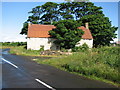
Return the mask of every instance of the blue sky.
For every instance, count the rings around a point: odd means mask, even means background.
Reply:
[[[25,41],[25,37],[26,37],[25,35],[21,35],[19,34],[21,30],[23,23],[24,22],[26,21],[28,16],[29,16],[28,12],[32,10],[31,9],[35,7],[36,6],[44,4],[46,2],[2,2],[2,32],[1,30],[2,35],[0,36],[2,39],[0,41]],[[103,7],[103,11],[105,15],[105,16],[109,17],[109,18],[112,22],[113,27],[114,26],[118,26],[118,2],[94,2],[96,6],[100,6]]]

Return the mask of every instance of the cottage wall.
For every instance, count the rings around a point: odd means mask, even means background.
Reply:
[[[56,39],[50,38],[27,38],[27,49],[36,50],[38,50],[42,47],[44,47],[44,50],[59,50],[55,44],[52,42]],[[85,42],[87,44],[89,48],[92,48],[93,46],[93,39],[81,39],[76,45],[76,46],[80,46],[84,44]]]
[[[44,50],[51,50],[49,49],[53,50],[56,50],[56,47],[54,43],[53,44],[54,39],[50,38],[27,38],[27,49],[36,50],[38,50],[42,47],[44,47]]]
[[[84,44],[85,42],[87,44],[89,48],[92,48],[93,46],[93,39],[81,39],[76,45],[76,46],[80,46]]]

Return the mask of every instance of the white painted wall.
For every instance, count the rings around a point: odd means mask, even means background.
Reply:
[[[87,44],[89,48],[92,48],[93,46],[93,39],[81,39],[76,45],[76,46],[80,46],[84,44],[85,42]]]
[[[52,42],[56,39],[50,38],[27,38],[27,49],[35,50],[39,50],[41,46],[44,46],[44,50],[56,50],[56,45]],[[80,46],[84,44],[85,42],[89,47],[90,48],[94,47],[93,46],[93,39],[81,39],[76,45],[76,46]]]
[[[27,49],[35,50],[39,50],[41,46],[44,46],[44,50],[51,50],[49,49],[55,50],[56,48],[56,47],[53,42],[55,40],[51,38],[27,38]]]

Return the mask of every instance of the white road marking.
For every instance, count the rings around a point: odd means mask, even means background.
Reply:
[[[55,89],[42,81],[38,79],[35,79],[35,80],[48,88],[52,90],[57,90]]]
[[[55,89],[49,85],[38,79],[35,79],[35,80],[48,88],[52,90],[57,90]],[[9,61],[8,61],[3,58],[1,58],[1,59],[11,65],[16,68],[18,68],[18,66],[17,66]]]
[[[18,66],[17,66],[9,61],[8,61],[3,58],[1,58],[1,59],[11,65],[16,68],[18,68]]]

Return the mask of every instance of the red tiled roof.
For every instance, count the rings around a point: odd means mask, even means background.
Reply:
[[[49,33],[47,32],[53,29],[54,28],[56,27],[53,25],[48,25],[34,24],[30,24],[32,25],[28,26],[28,33],[27,37],[35,37],[33,38],[42,37],[50,37]]]
[[[83,39],[93,39],[92,35],[89,29],[87,29],[83,26],[79,27],[78,28],[83,30],[84,32],[84,34],[82,36]]]
[[[55,28],[57,28],[53,25],[48,25],[34,24],[30,24],[32,25],[28,26],[28,32],[27,37],[38,38],[45,38],[50,37],[49,32],[47,32]],[[84,39],[92,39],[93,38],[89,29],[87,29],[83,26],[79,27],[80,30],[81,28],[84,32],[84,35],[81,37]]]

